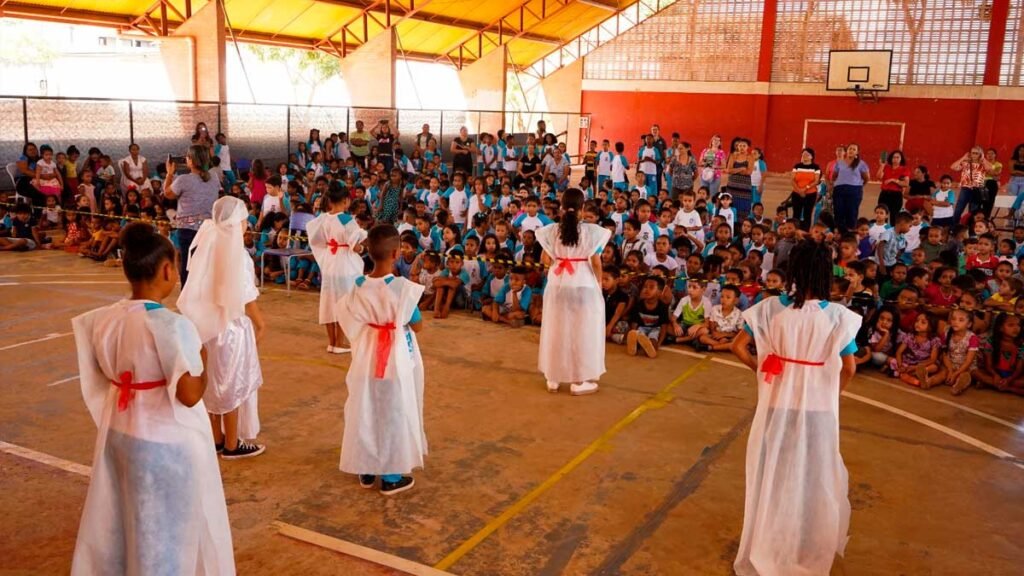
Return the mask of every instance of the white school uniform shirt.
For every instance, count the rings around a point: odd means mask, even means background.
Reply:
[[[674,226],[680,226],[686,228],[700,227],[695,231],[687,231],[688,234],[691,234],[702,242],[704,241],[704,235],[703,224],[699,213],[695,210],[687,212],[680,208],[677,212],[673,222]]]
[[[674,257],[667,255],[666,256],[664,261],[658,260],[657,254],[651,253],[645,256],[645,263],[649,268],[653,268],[655,266],[663,266],[667,268],[669,272],[674,274],[679,268],[679,263]]]
[[[618,237],[623,234],[623,230],[624,222],[629,219],[629,212],[624,212],[620,213],[618,212],[614,212],[610,215],[610,219],[615,222],[616,228],[615,233]]]
[[[493,169],[497,167],[498,155],[499,149],[495,146],[491,145],[483,146],[482,152],[484,167],[487,169]]]
[[[892,229],[891,225],[887,223],[880,225],[874,222],[871,223],[868,233],[872,247],[875,247],[879,241],[883,238],[888,230]]]
[[[466,189],[460,190],[452,188],[448,196],[449,210],[453,222],[457,224],[461,224],[465,225],[467,221],[468,205],[468,197]]]
[[[613,183],[620,183],[626,181],[626,173],[628,169],[628,162],[623,155],[615,155],[610,164],[610,173]]]
[[[539,212],[534,216],[529,216],[527,212],[523,212],[513,220],[512,225],[521,231],[526,231],[528,230],[535,231],[543,227],[552,223],[551,219],[541,212]]]
[[[724,315],[721,305],[714,305],[711,309],[706,319],[715,323],[719,331],[724,332],[737,333],[743,327],[743,321],[741,312],[738,306],[735,306],[729,315]]]
[[[337,145],[336,157],[343,162],[351,157],[351,153],[348,142],[339,142]]]
[[[949,202],[951,206],[933,206],[933,219],[953,218],[955,211],[955,206],[956,202],[955,197],[955,193],[952,189],[945,191],[940,189],[936,189],[932,196],[937,201],[942,201]]]
[[[418,303],[424,291],[423,286],[403,278],[388,275],[382,278],[358,277],[356,287],[339,301],[339,317],[343,331],[352,344],[352,362],[346,376],[348,395],[344,410],[344,429],[340,467],[343,472],[355,474],[406,474],[417,468],[423,468],[427,445],[423,422],[423,365],[415,335],[407,325],[419,318]],[[386,334],[390,336],[391,346],[382,357],[380,343]]]
[[[911,226],[906,234],[904,235],[906,239],[906,246],[904,250],[908,254],[921,245],[921,231],[925,228],[923,224],[917,224]]]
[[[322,214],[308,224],[309,245],[320,269],[322,279],[318,319],[320,324],[327,324],[338,322],[338,303],[341,297],[353,291],[355,279],[363,274],[364,262],[354,248],[366,239],[367,234],[350,214],[342,212],[337,214],[326,213]]]
[[[83,398],[97,429],[92,469],[71,568],[72,576],[124,573],[126,565],[141,574],[162,572],[172,565],[191,572],[218,575],[235,574],[233,549],[221,477],[207,411],[203,400],[189,408],[176,399],[177,382],[186,373],[196,377],[203,375],[202,344],[194,324],[153,301],[123,300],[72,319],[78,355],[78,368]],[[134,384],[163,381],[167,384],[122,396],[122,389],[111,383],[125,379]],[[162,510],[166,514],[142,514],[146,510]]]
[[[274,196],[267,194],[263,197],[261,212],[263,215],[274,212],[283,212],[282,201],[283,196]]]
[[[743,525],[734,571],[740,576],[763,574],[828,574],[836,554],[844,554],[851,510],[848,494],[848,475],[840,453],[839,404],[842,355],[847,354],[861,325],[861,317],[843,306],[815,300],[808,301],[800,308],[792,308],[786,296],[767,298],[741,313],[756,345],[758,400],[747,443],[746,462],[747,479]],[[823,362],[820,366],[781,362],[781,373],[770,378],[760,369],[769,355],[811,362]]]
[[[424,201],[427,207],[428,211],[432,213],[436,211],[440,204],[441,196],[439,192],[435,191],[428,191],[424,195]]]
[[[648,162],[644,162],[640,167],[641,172],[647,175],[656,175],[658,163],[660,160],[660,153],[658,149],[654,147],[648,147],[644,146],[639,149],[638,158],[643,159],[651,159],[655,161],[654,163]]]
[[[518,158],[516,154],[516,150],[514,146],[510,147],[506,145],[502,150],[502,162],[504,170],[511,175],[511,174],[515,174],[518,168]]]
[[[611,176],[611,165],[613,157],[613,153],[609,151],[599,151],[596,158],[597,176]]]

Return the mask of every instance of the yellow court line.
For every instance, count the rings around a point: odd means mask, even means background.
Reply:
[[[434,566],[437,570],[445,570],[449,568],[510,520],[521,512],[536,499],[570,473],[620,432],[646,412],[663,407],[672,400],[671,392],[683,382],[705,366],[708,361],[704,359],[688,369],[678,377],[615,424],[555,473],[503,512]]]

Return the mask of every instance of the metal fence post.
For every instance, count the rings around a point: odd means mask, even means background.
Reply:
[[[29,142],[29,135],[27,113],[27,98],[22,98],[23,129],[24,142],[26,143]]]
[[[129,122],[129,128],[130,144],[135,144],[134,135],[134,122],[133,107],[133,103],[130,99],[128,102]]]
[[[291,114],[291,105],[286,106],[286,144],[285,161],[287,162],[288,155],[290,154],[290,136]]]

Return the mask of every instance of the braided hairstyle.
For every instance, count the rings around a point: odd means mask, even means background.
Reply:
[[[789,291],[794,303],[794,308],[800,308],[808,299],[815,299],[828,301],[830,297],[832,274],[831,250],[825,244],[807,240],[799,242],[792,250],[789,257],[787,274]]]

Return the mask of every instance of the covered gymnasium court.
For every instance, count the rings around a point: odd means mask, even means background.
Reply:
[[[96,87],[43,94],[5,74],[0,80],[0,161],[14,163],[26,141],[122,151],[135,141],[152,160],[180,153],[200,120],[228,134],[235,159],[283,161],[311,129],[352,132],[357,120],[391,119],[408,151],[424,123],[447,144],[464,125],[474,134],[502,129],[523,140],[543,119],[573,159],[573,183],[583,174],[582,157],[590,140],[625,141],[629,158],[654,123],[702,149],[713,134],[747,137],[767,155],[763,202],[769,215],[790,196],[790,169],[805,146],[815,147],[823,166],[838,143],[858,142],[874,173],[880,155],[898,148],[939,175],[974,144],[995,148],[1005,164],[1024,133],[1024,0],[676,0],[302,0],[18,1],[0,1],[0,49],[13,21],[108,29],[110,38],[147,42],[148,73],[167,78],[166,94],[100,92]],[[268,327],[259,349],[263,372],[260,413],[267,451],[258,458],[220,463],[239,575],[730,575],[743,522],[745,450],[757,397],[755,375],[728,353],[706,353],[670,344],[651,360],[609,343],[606,373],[596,396],[549,395],[537,370],[539,328],[498,326],[461,310],[434,321],[427,312],[420,340],[426,375],[425,424],[431,451],[412,491],[385,499],[338,470],[349,355],[325,354],[323,328],[316,324],[318,293],[267,283],[259,299]],[[945,386],[923,391],[864,369],[841,396],[841,450],[850,476],[851,538],[832,575],[1019,575],[1024,559],[1024,399],[988,389],[953,397]],[[57,249],[0,254],[0,575],[68,574],[93,457],[96,428],[82,400],[70,318],[126,297],[128,286],[121,271]],[[343,79],[309,102],[265,101],[246,44],[329,53]],[[866,187],[859,215],[870,218],[880,190],[876,181]],[[437,96],[449,83],[460,96],[458,109],[446,108]],[[997,214],[1013,201],[1003,188],[995,199]],[[13,203],[15,172],[0,185]],[[116,57],[136,67],[135,46]],[[71,75],[66,57],[48,65]],[[847,52],[841,71],[830,50]]]

